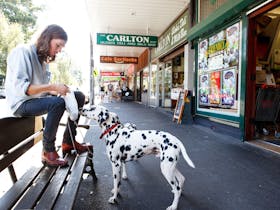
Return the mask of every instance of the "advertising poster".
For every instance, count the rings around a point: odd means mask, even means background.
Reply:
[[[200,99],[200,104],[208,104],[209,102],[209,97],[208,99],[209,93],[209,75],[207,74],[203,74],[205,75],[200,75],[200,97],[199,101]]]
[[[204,40],[199,43],[198,56],[198,68],[201,70],[207,70],[208,68],[208,59],[207,61],[208,55],[208,51],[207,53],[208,47],[208,41],[206,40]]]
[[[216,70],[221,69],[225,66],[223,65],[224,59],[224,50],[226,47],[225,33],[226,32],[222,31],[209,38],[209,50],[208,48],[209,57],[208,62],[209,70]]]
[[[221,87],[220,82],[221,81],[220,76],[220,72],[218,71],[214,72],[213,71],[210,75],[210,94],[209,96],[210,100],[210,104],[215,104],[219,105],[220,103],[220,91]]]
[[[226,33],[227,47],[224,54],[224,66],[225,68],[229,67],[236,66],[238,65],[239,55],[239,39],[240,35],[239,31],[239,23],[237,23],[226,29]]]
[[[235,69],[230,69],[232,70],[227,70],[223,71],[223,76],[222,93],[222,105],[226,105],[233,106],[234,104],[235,97],[236,91],[236,78]]]

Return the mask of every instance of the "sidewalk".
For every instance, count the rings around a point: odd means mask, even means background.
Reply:
[[[204,209],[215,210],[280,210],[280,204],[279,200],[280,192],[280,156],[276,154],[254,147],[235,138],[215,132],[210,129],[197,124],[188,125],[184,124],[179,125],[173,122],[171,116],[161,113],[156,109],[147,107],[133,102],[127,103],[108,103],[104,104],[110,111],[118,114],[122,123],[129,122],[135,123],[138,129],[154,129],[167,131],[175,135],[183,142],[189,155],[196,166],[195,170],[190,168],[181,157],[178,163],[178,167],[186,179],[183,192],[179,202],[179,210],[191,209],[196,210]],[[162,210],[171,204],[173,197],[170,187],[160,172],[159,158],[152,156],[146,156],[134,162],[128,162],[127,166],[128,180],[122,181],[118,205],[112,205],[107,202],[110,196],[113,185],[111,166],[105,151],[105,143],[99,139],[100,129],[94,121],[92,127],[85,136],[86,140],[94,145],[94,165],[98,180],[96,184],[92,182],[91,177],[85,178],[82,182],[74,209],[122,210]]]

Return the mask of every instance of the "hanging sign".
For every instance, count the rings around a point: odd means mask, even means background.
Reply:
[[[154,36],[137,35],[119,34],[113,34],[101,33],[97,33],[97,44],[102,45],[111,45],[122,46],[141,47],[157,47],[158,41],[158,37]]]
[[[128,57],[112,56],[100,56],[100,63],[108,63],[125,64],[137,64],[138,62],[138,57]]]
[[[112,77],[117,76],[124,76],[124,72],[100,72],[100,75],[103,76],[114,76]]]

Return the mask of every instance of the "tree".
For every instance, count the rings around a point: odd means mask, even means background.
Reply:
[[[51,82],[54,83],[63,83],[68,85],[71,86],[77,87],[81,85],[83,81],[82,76],[81,70],[76,67],[75,66],[72,62],[70,57],[66,54],[64,53],[60,53],[56,58],[55,62],[50,64],[50,70],[52,74],[51,78]]]
[[[6,68],[7,58],[8,54],[12,48],[13,48],[18,44],[23,42],[24,38],[24,36],[20,25],[16,23],[10,24],[9,23],[6,17],[0,12],[0,74],[6,75]]]
[[[42,11],[43,7],[37,7],[33,5],[32,0],[0,0],[0,9],[5,16],[9,21],[11,23],[16,23],[20,25],[25,36],[23,40],[28,41],[32,35],[34,33],[37,19],[37,13],[41,11]]]

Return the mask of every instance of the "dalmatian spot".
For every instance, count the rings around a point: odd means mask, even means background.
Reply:
[[[122,162],[123,161],[127,159],[127,153],[125,153],[121,158]]]
[[[150,134],[153,132],[149,131],[147,132]]]
[[[177,190],[180,191],[182,189],[178,186],[177,185]]]
[[[145,134],[142,134],[142,137],[145,141],[147,138]]]
[[[166,138],[166,135],[161,136],[164,138]]]
[[[127,145],[125,148],[126,151],[130,151],[131,149],[131,145]]]
[[[130,134],[126,136],[126,139],[129,139],[130,138]]]
[[[167,144],[171,147],[174,145],[171,143]]]
[[[168,148],[168,146],[166,146],[165,145],[164,150],[167,150]]]
[[[176,150],[178,148],[177,145],[174,144],[173,146]]]
[[[116,160],[119,160],[120,156],[118,154],[116,157]]]
[[[169,143],[169,139],[167,138],[166,138],[163,143],[168,144]]]
[[[171,181],[171,184],[174,185],[175,184],[174,181]]]
[[[116,173],[115,175],[114,173],[114,179],[118,178],[117,177]]]
[[[123,144],[120,148],[121,153],[123,153],[125,149],[125,146]]]
[[[174,160],[171,156],[169,159],[170,162],[173,162]]]
[[[128,135],[128,134],[125,130],[123,133],[122,131],[122,136],[124,136]]]

